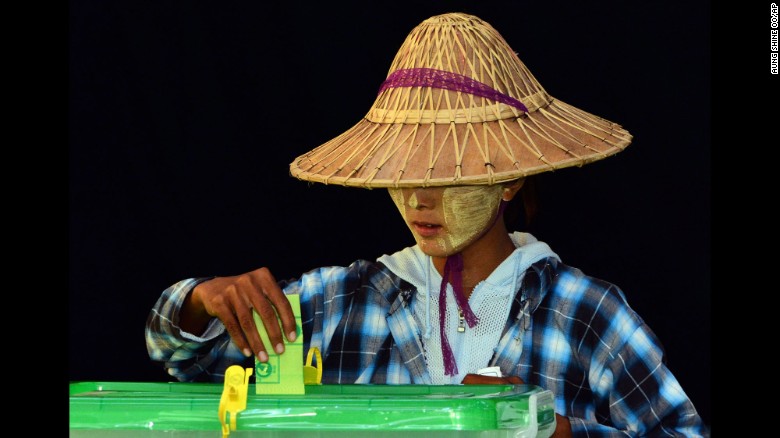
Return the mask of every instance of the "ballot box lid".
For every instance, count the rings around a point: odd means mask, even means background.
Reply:
[[[247,396],[245,409],[235,414],[235,428],[228,433],[234,437],[265,436],[366,437],[397,436],[430,438],[435,436],[482,437],[538,437],[551,435],[555,422],[552,392],[533,385],[306,385],[304,395],[262,395],[250,390]],[[216,383],[150,382],[71,382],[69,390],[69,424],[71,437],[114,436],[119,437],[154,436],[223,437],[219,409],[224,386]]]

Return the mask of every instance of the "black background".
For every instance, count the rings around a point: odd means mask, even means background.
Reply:
[[[148,359],[143,336],[146,315],[164,288],[185,277],[236,274],[266,265],[280,278],[292,277],[317,266],[347,264],[358,258],[372,259],[414,243],[385,191],[308,184],[288,176],[291,160],[348,129],[367,112],[398,48],[410,29],[433,14],[458,11],[474,14],[495,26],[551,96],[622,125],[635,137],[632,144],[618,155],[580,168],[565,169],[539,176],[540,214],[530,231],[553,248],[565,262],[622,287],[630,303],[663,341],[669,365],[707,423],[711,423],[710,324],[710,12],[708,1],[625,2],[459,1],[329,2],[69,1],[69,380],[168,381],[170,376]]]

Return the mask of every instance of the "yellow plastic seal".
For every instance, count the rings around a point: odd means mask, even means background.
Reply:
[[[231,430],[236,430],[236,422],[238,413],[246,409],[249,379],[253,372],[253,368],[244,368],[239,365],[232,365],[226,371],[225,376],[224,387],[220,402],[218,414],[222,427],[222,434],[223,438],[227,438]],[[228,423],[228,413],[230,418]]]
[[[304,378],[304,384],[321,384],[322,376],[322,359],[320,351],[317,347],[312,347],[308,350],[306,362],[303,368]],[[312,365],[312,360],[315,355],[316,357],[316,367]]]

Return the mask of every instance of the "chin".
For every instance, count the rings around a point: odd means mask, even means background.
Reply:
[[[418,240],[417,243],[422,252],[427,255],[433,257],[440,257],[444,258],[457,253],[461,251],[464,248],[460,247],[452,248],[442,247],[439,243],[430,241]]]

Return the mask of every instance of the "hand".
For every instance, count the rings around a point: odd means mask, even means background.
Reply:
[[[467,374],[462,381],[462,384],[523,384],[524,382],[520,377],[516,376],[499,377],[491,376],[487,376],[476,374]],[[560,415],[556,413],[556,427],[554,432],[549,438],[568,438],[572,437],[571,425],[568,417]]]
[[[180,317],[180,325],[183,330],[196,334],[202,333],[210,320],[215,317],[221,320],[235,344],[248,357],[254,353],[262,363],[268,360],[267,347],[273,347],[275,352],[280,354],[285,350],[279,320],[289,342],[296,339],[296,323],[290,304],[270,271],[264,267],[253,271],[236,276],[215,278],[201,283],[193,289],[186,299]],[[252,315],[252,308],[256,311],[263,321],[271,346],[265,346],[260,337]]]
[[[488,376],[477,374],[467,374],[463,379],[461,383],[464,384],[524,384],[523,380],[517,376],[508,376],[504,377]]]
[[[570,438],[574,435],[572,435],[571,425],[568,417],[560,415],[556,413],[555,415],[556,419],[556,427],[554,433],[549,438]]]

